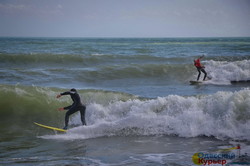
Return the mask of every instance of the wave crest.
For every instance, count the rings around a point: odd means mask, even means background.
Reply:
[[[105,106],[101,104],[94,103],[90,103],[87,108],[87,116],[86,118],[89,125],[88,127],[82,126],[71,129],[67,134],[55,136],[46,136],[42,138],[69,139],[80,139],[93,138],[103,136],[153,135],[176,135],[182,137],[213,136],[219,139],[240,139],[238,140],[249,139],[250,133],[249,134],[250,117],[250,90],[246,89],[238,92],[219,92],[213,95],[190,97],[185,97],[174,95],[148,100],[141,100],[137,99],[125,101],[116,101]],[[72,120],[75,124],[80,124],[80,120],[78,115],[75,115]]]

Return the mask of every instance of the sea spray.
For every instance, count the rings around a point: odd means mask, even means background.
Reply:
[[[210,60],[205,62],[206,64],[206,70],[208,73],[208,75],[213,79],[207,82],[208,83],[213,84],[226,85],[231,84],[231,81],[246,81],[250,80],[250,60],[236,61],[232,62],[222,61],[216,61]]]
[[[65,137],[71,134],[78,134],[78,138],[85,133],[85,137],[87,131],[91,129],[94,134],[88,137],[119,135],[177,135],[183,137],[194,137],[203,135],[208,136],[213,136],[222,139],[249,139],[250,109],[250,89],[245,89],[237,92],[225,92],[221,91],[211,95],[206,95],[185,97],[176,95],[171,95],[164,97],[160,97],[153,99],[141,99],[125,94],[120,93],[91,90],[85,91],[80,89],[80,94],[85,100],[87,107],[86,113],[87,127],[80,127],[69,132]],[[55,98],[57,93],[64,90],[60,89],[32,87],[14,86],[7,86],[1,85],[1,105],[3,109],[1,111],[1,120],[5,125],[11,120],[15,122],[7,125],[11,126],[16,125],[22,127],[33,121],[38,121],[48,124],[54,124],[59,126],[63,124],[64,113],[56,111],[58,107],[71,104],[71,99],[66,97],[60,101]],[[76,125],[80,125],[80,119],[78,114],[75,114],[69,123]]]
[[[250,122],[250,93],[249,88],[238,92],[221,92],[211,95],[185,97],[174,95],[167,96],[154,99],[144,100],[135,99],[126,101],[119,101],[113,102],[105,106],[101,104],[91,103],[87,106],[87,112],[86,117],[88,126],[80,126],[76,128],[70,129],[68,133],[64,135],[50,136],[46,136],[42,138],[67,139],[79,139],[94,138],[104,136],[111,136],[156,135],[175,135],[183,137],[211,136],[220,139],[230,139],[249,140],[250,136],[249,128]],[[79,115],[75,115],[72,119],[73,123],[80,124]]]

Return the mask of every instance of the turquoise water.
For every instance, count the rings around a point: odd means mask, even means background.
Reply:
[[[193,165],[192,156],[198,152],[215,153],[219,150],[241,145],[241,154],[250,153],[250,104],[250,92],[249,88],[250,72],[250,38],[0,38],[0,98],[1,112],[0,121],[1,129],[0,164],[5,165],[163,165]],[[66,134],[55,133],[33,125],[34,121],[44,124],[63,128],[64,112],[58,112],[57,108],[71,104],[71,98],[65,97],[59,100],[54,97],[59,93],[73,88],[77,88],[84,102],[87,106],[86,115],[87,127],[80,126],[69,130]],[[212,79],[199,85],[190,85],[188,81],[197,79],[197,72],[193,64],[193,60],[202,55],[206,55],[202,61],[208,74]],[[70,124],[75,127],[81,124],[78,113],[71,117]],[[238,150],[231,150],[232,153],[238,154]]]

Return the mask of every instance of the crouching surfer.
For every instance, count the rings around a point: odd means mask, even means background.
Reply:
[[[204,73],[204,77],[203,80],[204,82],[207,76],[207,74],[205,70],[205,66],[201,64],[200,59],[201,59],[205,56],[204,55],[198,58],[199,59],[194,60],[194,66],[196,67],[199,74],[198,73],[197,81],[199,81],[200,75],[202,71]]]
[[[86,125],[85,116],[85,114],[86,106],[82,104],[80,97],[76,90],[77,89],[71,89],[70,91],[64,92],[57,95],[57,98],[61,98],[59,97],[66,95],[70,95],[72,100],[73,100],[73,104],[69,106],[60,108],[58,109],[59,111],[68,110],[65,115],[65,127],[63,129],[67,130],[68,126],[69,118],[69,116],[78,111],[80,111],[81,119],[83,125]]]

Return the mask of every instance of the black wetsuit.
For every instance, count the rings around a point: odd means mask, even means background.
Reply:
[[[203,69],[205,68],[200,67],[196,67],[198,72],[199,72],[197,79],[198,82],[200,77],[201,72],[205,73],[204,74],[204,76],[203,80],[204,82],[207,76],[207,74],[205,70]]]
[[[69,127],[68,126],[69,118],[69,116],[72,114],[78,111],[80,111],[82,124],[85,125],[86,125],[85,116],[85,112],[86,108],[81,102],[81,100],[79,94],[75,91],[70,91],[66,92],[60,94],[62,95],[70,95],[73,101],[73,104],[69,106],[63,108],[66,110],[69,110],[66,112],[65,119],[65,128]]]

